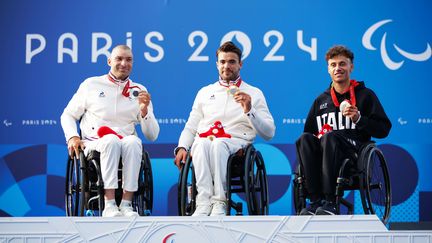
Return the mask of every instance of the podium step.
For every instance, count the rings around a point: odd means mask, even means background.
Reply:
[[[139,217],[127,218],[123,217],[113,218],[87,217],[40,217],[0,218],[0,242],[101,242],[105,243],[114,242],[208,242],[224,243],[229,242],[300,242],[315,243],[355,242],[428,243],[432,243],[432,231],[389,231],[375,215],[340,215],[338,216],[243,216],[209,217]]]

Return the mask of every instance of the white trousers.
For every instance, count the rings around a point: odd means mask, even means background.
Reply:
[[[127,191],[134,192],[138,190],[138,179],[142,156],[142,145],[141,140],[139,137],[132,135],[124,137],[120,140],[117,135],[109,134],[97,140],[93,141],[86,141],[85,146],[86,155],[89,151],[94,150],[100,152],[100,164],[102,177],[105,189],[118,189],[118,166],[121,156],[123,166],[122,173],[123,183],[122,188]]]
[[[216,138],[212,141],[207,138],[196,138],[192,146],[191,151],[196,178],[196,182],[198,194],[196,200],[197,205],[209,205],[217,201],[226,201],[226,184],[227,162],[230,155],[245,147],[249,142],[241,139],[233,138]]]

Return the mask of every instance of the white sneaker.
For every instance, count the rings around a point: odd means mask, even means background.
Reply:
[[[218,201],[214,203],[212,209],[210,216],[225,216],[226,214],[226,203],[221,201]]]
[[[105,208],[102,213],[102,217],[118,217],[123,216],[121,212],[120,212],[118,207],[116,206],[109,206],[105,207]]]
[[[210,205],[198,205],[195,211],[192,216],[209,216],[210,213],[212,209]]]
[[[120,211],[123,216],[128,217],[139,216],[139,214],[133,210],[134,209],[130,206],[122,206],[124,207],[120,207]]]

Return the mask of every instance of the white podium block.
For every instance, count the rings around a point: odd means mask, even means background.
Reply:
[[[139,217],[127,218],[123,217],[115,218],[85,217],[44,217],[0,218],[0,242],[99,242],[103,243],[118,242],[174,242],[178,243],[185,242],[212,242],[216,243],[237,242],[270,242],[343,243],[353,242],[364,243],[369,242],[382,243],[386,242],[393,243],[432,243],[432,231],[389,231],[375,215],[341,215],[339,216],[238,216],[216,217]]]

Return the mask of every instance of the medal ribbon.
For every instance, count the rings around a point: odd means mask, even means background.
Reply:
[[[351,105],[355,106],[356,104],[356,99],[355,95],[354,88],[360,84],[355,80],[350,80],[349,93],[350,91],[350,101]],[[333,83],[330,91],[332,100],[335,106],[338,107],[340,106],[340,104],[337,99],[336,94],[334,90]]]
[[[120,84],[118,83],[122,83],[126,82],[126,83],[123,89],[122,94],[123,96],[128,97],[130,96],[130,94],[129,90],[133,88],[137,88],[141,90],[138,86],[130,86],[130,80],[128,76],[125,80],[120,80],[116,79],[114,75],[110,72],[109,72],[108,76],[107,74],[109,80],[118,85]]]
[[[234,86],[240,87],[242,81],[240,76],[234,81],[230,81],[227,83],[223,82],[223,80],[219,79],[219,84],[225,87],[229,88],[230,85],[236,85]]]

